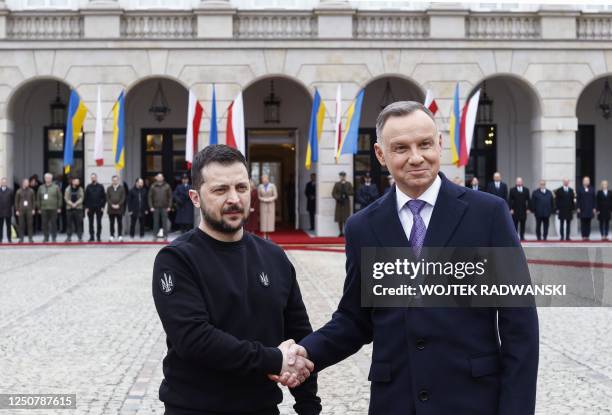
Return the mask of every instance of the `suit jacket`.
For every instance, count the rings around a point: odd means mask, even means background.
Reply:
[[[575,210],[574,193],[573,189],[569,186],[567,192],[565,192],[562,186],[555,191],[555,208],[557,212],[559,219],[564,220],[571,220],[573,215],[573,211]]]
[[[601,221],[606,221],[610,220],[612,207],[612,191],[610,190],[607,191],[607,196],[605,196],[603,191],[599,190],[597,193],[597,209],[599,212],[598,219]]]
[[[457,415],[527,415],[534,414],[538,360],[538,322],[535,308],[361,308],[361,247],[409,247],[397,212],[395,187],[394,189],[365,209],[350,217],[346,225],[346,277],[342,299],[330,322],[300,342],[306,349],[317,370],[321,370],[353,354],[365,344],[373,341],[373,352],[369,375],[371,383],[370,415],[452,414]],[[424,247],[520,246],[505,201],[482,192],[474,192],[454,184],[441,174],[442,183],[425,238]],[[527,266],[524,256],[516,260]]]
[[[310,181],[306,184],[305,191],[305,195],[307,199],[307,211],[310,212],[315,212],[316,210],[316,184]]]
[[[487,184],[487,192],[494,195],[498,196],[507,201],[508,199],[508,189],[506,183],[500,181],[500,185],[498,190],[495,186],[495,184],[493,181]]]
[[[553,196],[551,191],[545,188],[545,193],[542,193],[540,189],[537,189],[533,191],[531,199],[531,209],[534,214],[537,218],[548,218],[553,213],[554,207],[554,203]]]
[[[467,185],[464,187],[477,191],[484,191],[483,187],[479,185],[478,184],[477,189],[475,189],[471,186],[473,185]]]
[[[588,191],[582,186],[577,190],[576,203],[576,208],[580,209],[580,213],[577,215],[581,218],[593,218],[594,215],[593,210],[596,206],[596,198],[594,188],[589,186]]]
[[[522,220],[526,219],[527,210],[529,209],[530,205],[530,196],[529,189],[523,186],[521,193],[516,186],[510,190],[509,195],[508,204],[510,209],[514,210],[513,216],[515,216],[519,219]]]

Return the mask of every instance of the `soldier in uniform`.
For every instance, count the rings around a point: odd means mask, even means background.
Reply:
[[[351,209],[350,196],[353,196],[353,188],[351,183],[346,180],[346,174],[343,170],[339,175],[340,180],[333,185],[332,196],[336,200],[335,215],[335,220],[338,224],[339,228],[339,235],[341,238],[344,234],[344,225],[351,214]]]

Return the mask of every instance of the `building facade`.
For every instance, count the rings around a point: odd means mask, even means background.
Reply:
[[[588,174],[593,180],[612,179],[612,128],[606,84],[612,69],[612,14],[569,8],[483,11],[460,4],[430,3],[420,9],[362,9],[347,1],[315,1],[309,9],[240,8],[240,3],[217,0],[185,4],[183,9],[143,9],[114,1],[67,2],[64,9],[48,9],[55,3],[43,0],[28,8],[0,2],[0,174],[12,181],[49,171],[61,176],[63,127],[56,103],[67,104],[69,91],[75,87],[89,109],[81,142],[75,147],[76,173],[86,178],[95,171],[105,184],[115,172],[112,160],[112,105],[123,89],[126,95],[126,165],[120,176],[131,186],[137,177],[150,177],[161,170],[172,184],[185,170],[184,156],[188,90],[192,89],[206,110],[200,129],[200,148],[208,143],[213,84],[216,91],[219,141],[225,143],[226,109],[238,92],[243,91],[249,165],[254,178],[268,172],[280,189],[277,219],[283,226],[308,228],[304,188],[312,172],[317,173],[316,233],[322,236],[337,235],[331,190],[341,170],[357,184],[366,171],[371,171],[382,192],[387,179],[370,152],[375,138],[375,119],[382,106],[393,100],[424,100],[426,89],[433,92],[441,111],[436,116],[444,147],[442,171],[451,178],[469,179],[473,174],[485,181],[497,170],[510,185],[520,175],[532,190],[542,178],[555,189],[566,176],[575,186],[577,178]],[[448,127],[455,84],[459,83],[462,102],[480,87],[491,102],[491,114],[480,116],[469,167],[457,168],[451,162]],[[336,163],[333,148],[336,89],[341,84],[344,112],[361,88],[365,88],[358,155],[342,155]],[[304,167],[312,99],[316,87],[327,108],[318,161],[309,171]],[[97,166],[93,154],[97,86],[101,86],[105,136],[105,166]]]

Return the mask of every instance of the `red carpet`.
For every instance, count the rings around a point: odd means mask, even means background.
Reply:
[[[302,230],[286,229],[280,229],[269,235],[272,241],[280,245],[296,244],[299,245],[344,245],[345,241],[343,237],[312,237],[303,231]]]

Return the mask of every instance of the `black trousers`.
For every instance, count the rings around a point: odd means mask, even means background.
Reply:
[[[515,231],[516,229],[520,236],[520,240],[524,240],[525,230],[525,226],[526,218],[520,218],[516,215],[512,215],[513,223],[514,221]]]
[[[314,230],[315,228],[315,211],[307,211],[309,212],[310,224],[310,230]]]
[[[560,239],[563,240],[563,239],[568,240],[570,239],[570,231],[571,219],[560,219]]]
[[[608,236],[609,226],[610,219],[607,220],[601,220],[599,221],[600,231],[602,238]]]
[[[95,235],[99,240],[100,238],[102,226],[101,222],[103,213],[102,212],[102,208],[90,208],[87,213],[89,226],[89,230],[90,238],[93,239]],[[96,232],[94,235],[94,217],[97,224]]]
[[[2,242],[3,238],[3,231],[4,223],[6,223],[6,229],[7,239],[10,243],[12,241],[11,238],[11,231],[12,233],[11,226],[11,218],[10,216],[8,217],[0,217],[0,242]]]
[[[66,209],[67,233],[67,237],[71,238],[72,234],[75,233],[80,241],[82,239],[83,229],[83,209]]]
[[[537,240],[541,240],[543,235],[543,240],[547,240],[549,224],[549,217],[536,217],[536,232]],[[543,226],[543,234],[542,231],[542,224]]]
[[[123,225],[122,220],[122,215],[120,214],[109,214],[110,226],[110,233],[111,237],[115,237],[115,221],[117,222],[117,226],[118,230],[117,237],[122,236]]]
[[[591,229],[591,222],[592,218],[580,218],[580,220],[581,234],[583,238],[588,238],[590,237]]]
[[[141,238],[144,237],[145,230],[144,225],[145,227],[144,221],[145,223],[145,216],[144,214],[133,213],[131,214],[130,229],[130,237],[133,238],[135,234],[136,223],[138,220],[139,224],[139,234]]]

